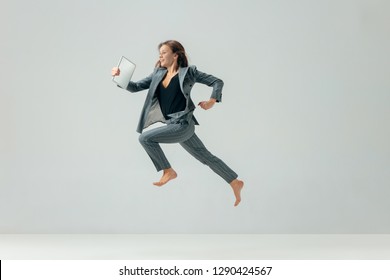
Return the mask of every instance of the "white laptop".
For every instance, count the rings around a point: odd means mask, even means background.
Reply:
[[[121,88],[126,89],[136,68],[136,65],[128,59],[126,57],[122,56],[118,64],[118,68],[120,69],[120,75],[118,76],[113,76],[112,81],[114,82],[121,87]]]

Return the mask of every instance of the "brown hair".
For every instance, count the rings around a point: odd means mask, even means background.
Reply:
[[[188,65],[188,61],[187,56],[185,50],[183,46],[180,42],[173,40],[169,40],[164,42],[163,42],[158,45],[158,49],[159,49],[164,45],[168,46],[172,51],[174,53],[178,55],[178,59],[177,61],[178,67],[187,67]],[[159,67],[160,67],[160,61],[157,61],[156,65],[154,66]]]

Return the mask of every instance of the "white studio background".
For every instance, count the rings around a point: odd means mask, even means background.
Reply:
[[[390,124],[390,55],[390,2],[383,0],[306,0],[246,1],[240,0],[98,1],[0,0],[0,134],[0,233],[390,233]],[[133,80],[138,80],[150,74],[158,57],[157,44],[168,39],[178,39],[186,47],[190,60],[200,70],[224,79],[223,102],[208,111],[197,109],[195,114],[201,124],[196,131],[209,149],[234,169],[246,183],[241,204],[235,209],[232,190],[222,179],[189,155],[178,144],[162,146],[180,177],[160,189],[151,184],[160,177],[140,144],[135,130],[146,92],[132,94],[119,89],[111,81],[111,69],[123,54],[138,64]],[[197,84],[191,94],[195,103],[208,98],[212,90]]]

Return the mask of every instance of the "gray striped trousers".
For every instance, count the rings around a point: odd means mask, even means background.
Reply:
[[[193,122],[188,123],[186,120],[181,123],[172,123],[143,132],[139,137],[139,141],[146,151],[158,171],[165,169],[172,168],[160,146],[159,143],[178,143],[194,157],[204,164],[208,166],[228,183],[230,183],[239,176],[222,161],[222,160],[210,153],[195,133],[195,126]]]

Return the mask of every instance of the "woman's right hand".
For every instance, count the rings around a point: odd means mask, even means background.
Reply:
[[[120,75],[120,71],[119,67],[115,67],[113,68],[112,69],[112,76],[119,76]]]

